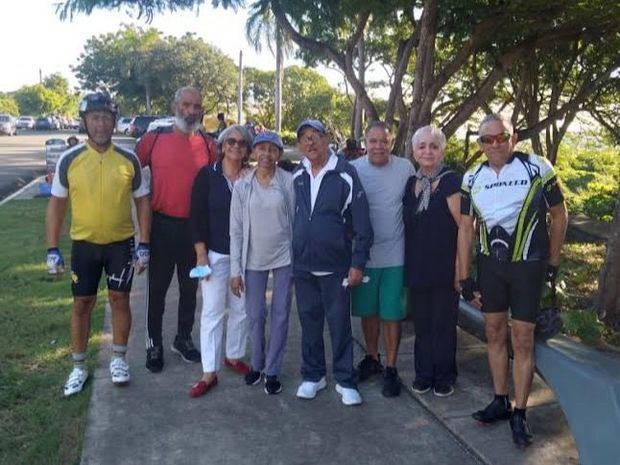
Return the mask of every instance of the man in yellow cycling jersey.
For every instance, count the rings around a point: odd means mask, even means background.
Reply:
[[[134,270],[141,271],[148,264],[149,254],[150,214],[149,192],[141,173],[140,163],[134,153],[111,143],[117,114],[117,106],[109,96],[100,92],[86,95],[80,105],[80,114],[88,135],[87,141],[70,148],[59,159],[54,177],[46,218],[46,231],[48,247],[47,264],[49,274],[61,273],[65,265],[58,245],[68,198],[71,206],[71,226],[70,235],[72,240],[71,265],[72,292],[74,297],[71,324],[73,369],[64,387],[64,396],[70,396],[81,391],[88,377],[85,360],[92,312],[102,271],[106,271],[109,302],[112,310],[113,348],[110,370],[113,384],[125,385],[130,381],[129,369],[125,357],[131,324],[129,297]],[[132,198],[136,204],[139,227],[139,246],[134,248],[134,228],[131,212]]]

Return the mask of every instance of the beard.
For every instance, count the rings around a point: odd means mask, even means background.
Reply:
[[[192,133],[198,130],[201,124],[200,121],[188,121],[180,115],[176,113],[175,118],[175,126],[182,132],[187,134]]]

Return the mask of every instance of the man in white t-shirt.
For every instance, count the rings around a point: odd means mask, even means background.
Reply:
[[[367,263],[365,273],[369,278],[368,282],[352,289],[352,314],[361,318],[367,354],[358,366],[358,381],[363,381],[372,375],[383,372],[383,383],[382,394],[386,397],[394,397],[400,395],[400,384],[396,364],[401,335],[401,322],[406,316],[403,294],[404,266],[404,228],[402,210],[403,193],[408,179],[416,172],[410,161],[390,153],[393,141],[388,126],[380,121],[372,121],[364,134],[368,154],[351,162],[356,169],[368,199],[371,223],[374,233],[374,241],[370,251],[370,259]],[[383,330],[383,336],[386,353],[386,366],[384,370],[379,358],[378,345],[381,326]]]

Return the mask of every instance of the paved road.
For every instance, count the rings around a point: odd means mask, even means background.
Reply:
[[[24,131],[15,136],[0,136],[0,199],[8,195],[29,182],[38,175],[45,174],[45,141],[51,138],[58,138],[65,139],[71,135],[76,135],[75,131],[64,132],[52,131],[43,131],[39,132],[29,131]],[[114,140],[124,145],[133,146],[133,139],[123,137]],[[78,136],[81,140],[85,138],[83,134]]]

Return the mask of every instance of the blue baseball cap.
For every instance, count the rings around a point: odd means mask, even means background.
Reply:
[[[322,122],[318,120],[312,119],[305,119],[298,127],[296,131],[298,139],[302,130],[306,127],[312,128],[318,132],[322,134],[326,134],[326,129]]]
[[[284,148],[282,140],[278,134],[274,132],[270,131],[264,131],[259,133],[254,137],[252,147],[253,148],[260,143],[265,142],[271,143],[281,150]]]

